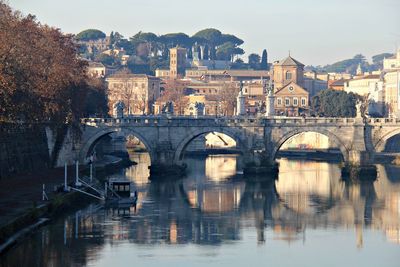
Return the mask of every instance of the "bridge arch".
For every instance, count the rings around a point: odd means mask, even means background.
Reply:
[[[229,129],[225,127],[218,128],[214,127],[202,127],[202,128],[191,130],[193,131],[188,132],[188,133],[185,137],[178,145],[175,151],[174,156],[174,162],[178,164],[180,164],[183,159],[183,156],[184,152],[189,144],[195,139],[201,135],[213,132],[225,134],[226,135],[233,139],[236,143],[236,147],[243,153],[245,152],[245,144],[241,137],[240,136],[240,132],[236,131],[233,129]]]
[[[132,135],[136,137],[143,143],[147,150],[150,156],[151,164],[155,159],[154,150],[150,144],[143,135],[136,131],[132,127],[128,128],[111,128],[103,129],[90,136],[87,140],[85,140],[81,147],[79,154],[79,161],[84,162],[91,153],[95,146],[100,140],[102,138],[112,133],[121,133],[125,137]]]
[[[376,152],[383,152],[385,149],[387,143],[389,139],[397,135],[400,135],[400,128],[397,128],[387,133],[380,137],[378,141],[374,144],[374,148]]]
[[[325,136],[326,136],[337,145],[340,150],[342,154],[343,158],[344,161],[348,161],[349,151],[345,144],[341,141],[339,137],[329,131],[324,129],[306,128],[302,128],[300,129],[296,129],[288,132],[283,135],[275,144],[272,150],[271,155],[272,160],[275,160],[276,156],[276,155],[284,143],[290,139],[292,137],[302,133],[308,132],[312,132],[321,134]]]

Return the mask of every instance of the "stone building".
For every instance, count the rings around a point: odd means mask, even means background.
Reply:
[[[309,106],[309,95],[307,91],[303,88],[294,82],[291,82],[285,86],[275,92],[275,111],[276,115],[294,116],[298,116],[307,113]]]
[[[276,89],[282,88],[288,84],[293,82],[302,87],[304,86],[304,65],[290,56],[289,56],[283,60],[275,62],[273,65],[273,75],[274,85]]]
[[[181,47],[170,48],[170,67],[169,74],[170,78],[175,78],[182,77],[185,75],[186,63],[186,49]]]
[[[274,93],[275,95],[275,111],[277,115],[296,116],[307,113],[309,109],[309,92],[304,87],[304,64],[301,63],[290,56],[290,55],[285,59],[274,63],[273,68]]]
[[[153,104],[160,95],[160,79],[152,76],[141,74],[134,74],[126,72],[119,72],[107,78],[106,81],[108,85],[108,89],[107,93],[109,106],[111,111],[114,104],[119,101],[123,101],[126,107],[124,113],[127,115],[136,114],[134,115],[153,114]]]

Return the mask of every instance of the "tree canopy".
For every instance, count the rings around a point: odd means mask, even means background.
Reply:
[[[360,97],[352,93],[348,93],[344,91],[332,90],[328,89],[326,90],[320,91],[317,95],[313,97],[311,103],[311,107],[313,111],[316,115],[328,117],[354,117],[356,114],[356,102]]]
[[[258,54],[253,53],[248,56],[248,62],[251,68],[255,69],[259,69],[260,62],[261,58]]]
[[[268,56],[267,51],[265,48],[262,53],[261,61],[260,65],[260,69],[263,70],[269,70],[268,61]]]
[[[73,36],[61,34],[60,30],[38,23],[33,15],[23,16],[18,12],[14,12],[9,6],[0,0],[0,120],[11,121],[19,120],[24,121],[49,121],[63,123],[76,121],[86,113],[85,108],[87,94],[94,85],[89,83],[86,73],[87,63],[76,56],[76,47],[73,41]]]
[[[202,30],[191,36],[181,32],[158,35],[151,32],[140,32],[129,38],[125,38],[117,32],[110,32],[110,43],[109,48],[123,49],[129,55],[133,57],[140,57],[131,60],[129,66],[132,71],[142,71],[146,70],[152,72],[156,66],[166,66],[169,59],[169,49],[178,46],[186,48],[188,58],[193,58],[192,49],[197,49],[199,52],[200,59],[209,60],[229,60],[234,61],[235,55],[244,55],[244,50],[240,47],[245,41],[231,34],[226,34],[216,29],[209,28]],[[82,48],[80,54],[91,59],[95,58],[108,65],[112,63],[111,58],[102,56],[97,58],[93,55],[97,53],[96,47],[92,47],[90,53],[88,49]],[[87,37],[94,35],[89,33],[96,30],[87,30],[78,34],[79,38],[82,38],[82,34],[86,39],[93,37]],[[198,46],[193,46],[196,42]],[[143,66],[147,64],[147,68]]]
[[[82,41],[96,40],[101,39],[106,37],[106,34],[103,32],[99,30],[95,29],[89,29],[82,31],[75,36],[76,39]]]
[[[222,44],[223,40],[222,38],[222,34],[219,30],[211,28],[209,28],[200,31],[193,35],[193,38],[196,40],[202,40],[214,46]]]

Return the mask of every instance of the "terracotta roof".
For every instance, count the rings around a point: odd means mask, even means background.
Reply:
[[[347,80],[345,79],[341,79],[333,81],[330,85],[333,86],[343,86]]]
[[[281,61],[280,61],[275,65],[282,66],[303,66],[305,65],[300,62],[296,60],[290,56],[288,56],[288,57]]]
[[[143,78],[156,79],[160,79],[157,77],[144,74],[140,74],[124,73],[118,73],[118,72],[110,76],[106,79],[121,78]]]
[[[380,75],[376,74],[370,74],[368,75],[362,76],[354,78],[353,80],[368,79],[379,79],[380,77]]]

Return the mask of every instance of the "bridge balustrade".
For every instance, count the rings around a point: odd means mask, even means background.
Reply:
[[[298,125],[314,125],[319,124],[323,125],[332,124],[353,124],[357,122],[357,119],[353,118],[313,118],[291,117],[258,118],[234,117],[218,117],[206,116],[198,117],[178,116],[174,117],[152,116],[147,117],[143,116],[137,117],[130,116],[132,117],[118,118],[85,118],[81,119],[81,123],[91,125],[104,124],[119,125],[121,124],[155,126],[155,125],[192,126],[212,126],[220,125],[224,126],[247,125],[258,125],[258,126],[279,124]],[[371,125],[394,124],[400,124],[400,119],[394,118],[369,118],[363,121]]]

